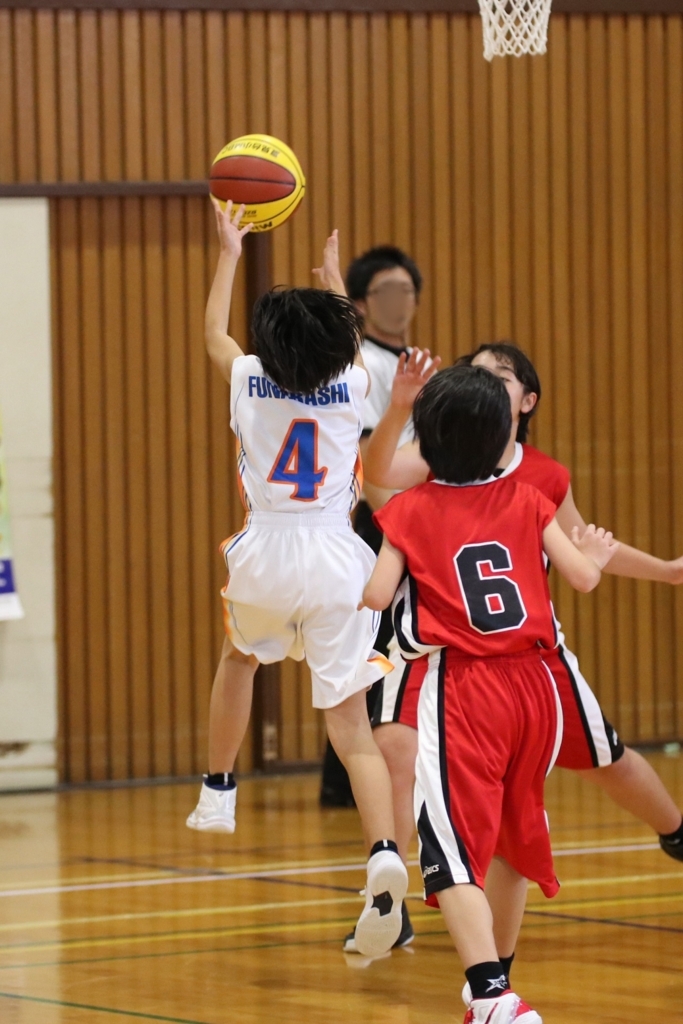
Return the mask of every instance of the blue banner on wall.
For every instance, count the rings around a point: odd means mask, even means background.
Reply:
[[[3,442],[2,423],[0,419],[0,620],[18,619],[23,617],[24,613],[19,597],[16,591],[12,558],[8,501]]]

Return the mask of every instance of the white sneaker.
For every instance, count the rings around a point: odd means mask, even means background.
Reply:
[[[380,850],[369,858],[367,869],[367,880],[365,892],[366,905],[357,923],[355,930],[355,945],[358,952],[367,957],[378,957],[390,950],[400,935],[402,928],[402,905],[408,886],[408,873],[399,855],[391,850]]]
[[[472,1001],[472,993],[470,983],[466,982],[462,990],[461,996],[464,1004],[466,1008],[470,1008]]]
[[[542,1017],[511,990],[499,996],[489,999],[476,999],[471,1002],[470,1007],[465,1016],[464,1024],[542,1024]]]
[[[203,783],[198,804],[194,811],[189,815],[186,821],[187,827],[195,830],[211,832],[234,833],[235,826],[236,786],[231,789],[218,789],[212,788]]]

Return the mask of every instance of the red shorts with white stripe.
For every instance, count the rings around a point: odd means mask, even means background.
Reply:
[[[543,796],[545,778],[558,752],[561,735],[561,716],[556,688],[549,671],[537,651],[494,658],[463,658],[451,649],[432,654],[420,697],[415,797],[415,811],[420,839],[420,859],[427,903],[437,907],[439,891],[461,883],[472,883],[482,887],[493,856],[500,855],[521,875],[538,883],[546,896],[553,897],[559,888],[554,869]]]
[[[581,770],[607,766],[619,760],[624,752],[624,747],[616,731],[606,718],[594,693],[581,673],[576,656],[561,645],[556,650],[544,652],[543,657],[553,676],[559,694],[564,720],[563,738],[557,761],[558,766],[575,770]],[[394,668],[379,684],[372,717],[373,727],[394,721],[417,729],[417,709],[420,691],[427,671],[427,657],[408,662],[402,659],[394,636],[389,646],[389,658]]]

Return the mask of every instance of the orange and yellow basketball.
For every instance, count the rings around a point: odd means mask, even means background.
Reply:
[[[298,206],[305,192],[305,178],[297,158],[291,149],[281,141],[268,135],[254,134],[240,137],[228,143],[216,156],[211,169],[210,192],[223,206],[230,200],[237,205],[244,204],[246,208],[242,224],[253,223],[253,231],[269,231],[285,222]]]

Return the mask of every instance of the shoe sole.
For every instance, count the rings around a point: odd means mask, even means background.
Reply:
[[[355,943],[357,951],[363,956],[376,957],[390,951],[400,934],[403,926],[402,905],[408,886],[408,873],[399,857],[391,857],[372,879],[372,891],[366,895],[366,906],[360,916],[355,929]],[[387,893],[392,902],[390,911],[382,915],[373,904],[373,897],[381,898]]]
[[[355,940],[343,945],[343,952],[347,954],[354,954],[361,955],[355,944]],[[408,947],[409,945],[413,943],[415,936],[413,934],[401,942],[396,942],[392,947],[392,949],[400,949]]]
[[[196,831],[233,834],[235,830],[235,823],[231,826],[227,825],[222,819],[209,819],[205,821],[196,822],[188,818],[186,821],[186,826],[191,829]]]

